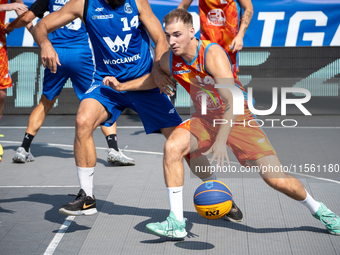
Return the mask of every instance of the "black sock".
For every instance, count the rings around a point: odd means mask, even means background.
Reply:
[[[117,136],[116,134],[111,134],[107,136],[106,137],[106,138],[108,145],[109,148],[113,148],[117,151],[119,151],[118,147]]]
[[[26,133],[25,134],[21,147],[23,147],[27,153],[28,151],[29,153],[29,149],[34,137],[33,135]]]

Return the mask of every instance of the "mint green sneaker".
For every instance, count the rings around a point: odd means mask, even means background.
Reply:
[[[146,225],[146,229],[149,233],[154,234],[158,236],[164,236],[174,238],[184,238],[188,235],[185,229],[186,225],[185,221],[184,219],[182,223],[177,220],[174,213],[171,210],[169,217],[167,217],[166,221],[154,223],[150,223]]]
[[[327,208],[323,203],[319,202],[320,206],[318,210],[313,216],[314,217],[319,220],[326,226],[329,233],[335,235],[340,235],[340,217]]]

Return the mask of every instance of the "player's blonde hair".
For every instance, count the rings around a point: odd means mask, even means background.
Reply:
[[[183,9],[179,8],[180,9],[174,9],[163,18],[163,23],[165,23],[165,25],[172,23],[175,23],[180,21],[189,26],[193,26],[193,21],[192,16],[190,13]]]

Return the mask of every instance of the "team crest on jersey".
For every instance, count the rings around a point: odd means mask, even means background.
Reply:
[[[214,10],[210,10],[207,16],[208,20],[207,24],[209,25],[220,26],[225,26],[225,22],[226,20],[224,12],[220,9],[212,9]]]
[[[203,71],[202,70],[202,64],[200,63],[199,62],[196,66],[196,70],[199,72]]]
[[[132,34],[127,34],[123,40],[117,35],[115,39],[115,41],[112,41],[110,37],[103,37],[104,40],[112,51],[115,52],[119,51],[120,49],[122,52],[126,52],[128,49],[129,44]]]
[[[208,94],[205,91],[201,90],[202,91],[198,91],[196,97],[197,102],[199,102],[202,106],[202,95],[203,93],[207,94],[206,99],[207,110],[215,110],[221,108],[221,106],[220,102],[218,98],[213,98]]]
[[[133,10],[132,9],[131,5],[129,3],[125,3],[124,7],[124,11],[129,14],[131,14]]]
[[[220,0],[220,3],[223,4],[228,4],[228,0]]]

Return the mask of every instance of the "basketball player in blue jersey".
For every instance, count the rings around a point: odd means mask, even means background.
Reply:
[[[132,109],[138,113],[142,121],[147,134],[159,131],[167,138],[175,127],[181,123],[181,119],[166,94],[160,92],[155,83],[173,83],[167,75],[160,71],[159,60],[163,53],[167,51],[168,47],[161,24],[153,13],[147,0],[93,0],[89,1],[81,0],[70,0],[64,7],[42,19],[33,29],[32,33],[36,42],[41,48],[41,58],[44,65],[48,67],[53,74],[61,67],[58,55],[48,37],[49,33],[65,25],[78,18],[83,20],[92,43],[96,68],[92,85],[83,96],[76,118],[76,134],[74,146],[75,159],[80,186],[80,190],[75,200],[61,207],[59,212],[68,215],[91,215],[97,213],[95,197],[93,195],[93,176],[96,163],[96,153],[93,138],[93,131],[100,124],[108,126],[115,122],[123,110],[128,107]],[[107,86],[102,85],[104,76],[114,76],[121,82],[128,84],[132,79],[137,79],[144,90],[126,91],[118,92]],[[153,52],[151,45],[151,38],[155,45],[155,52]]]
[[[31,113],[26,131],[22,144],[16,151],[13,162],[18,163],[22,163],[34,161],[34,158],[30,151],[30,146],[33,139],[42,125],[47,114],[53,106],[67,80],[71,78],[74,90],[80,100],[83,95],[90,86],[93,78],[94,68],[92,53],[89,42],[88,34],[82,21],[78,18],[61,28],[55,31],[50,34],[50,39],[58,54],[62,64],[56,73],[51,73],[50,68],[45,69],[43,84],[43,93],[39,103]],[[51,13],[60,9],[66,1],[50,0],[38,0],[31,5],[28,11],[21,15],[11,23],[6,25],[6,32],[10,33],[13,29],[25,26],[30,32],[33,28],[32,21],[37,17],[42,18],[45,12],[49,11]],[[108,162],[114,165],[135,165],[134,160],[124,155],[118,148],[116,130],[116,123],[110,127],[101,127],[109,146]]]

